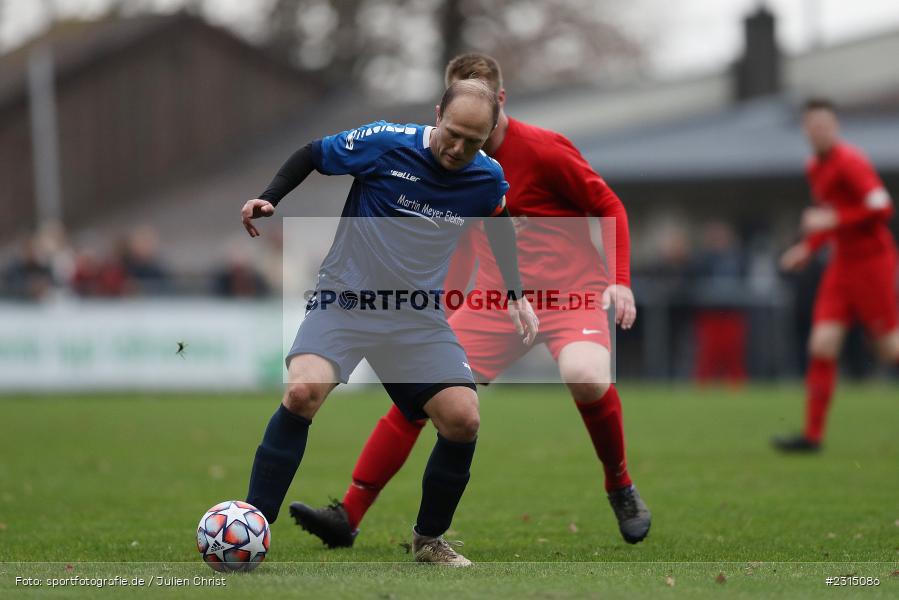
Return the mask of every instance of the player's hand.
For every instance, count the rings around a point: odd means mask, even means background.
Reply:
[[[834,229],[838,224],[838,216],[834,208],[819,206],[805,208],[801,216],[800,227],[801,231],[806,235]]]
[[[270,202],[260,199],[252,199],[247,201],[241,210],[242,223],[251,237],[257,237],[261,235],[257,228],[252,224],[251,220],[262,217],[269,217],[273,215],[275,211],[274,207]]]
[[[517,300],[510,300],[508,303],[508,312],[518,334],[522,336],[523,342],[526,346],[533,343],[536,337],[538,331],[539,323],[538,319],[530,303],[525,296]]]
[[[635,299],[632,290],[627,286],[615,284],[608,287],[603,293],[601,301],[602,309],[607,311],[613,303],[616,309],[615,314],[615,321],[623,330],[629,330],[635,322],[637,313]]]
[[[524,215],[510,217],[517,235],[521,233],[528,225],[528,216]]]
[[[812,256],[811,248],[804,242],[800,242],[787,249],[782,255],[780,261],[781,269],[787,272],[797,271],[803,269],[808,263]]]

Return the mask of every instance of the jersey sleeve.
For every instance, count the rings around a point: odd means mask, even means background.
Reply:
[[[506,198],[504,193],[495,205],[490,215],[492,217],[497,216],[502,213],[506,206]],[[506,190],[510,189],[509,188],[508,184],[506,184]]]
[[[821,231],[808,235],[804,240],[811,253],[815,253],[833,238],[833,230],[828,230],[826,231]]]
[[[385,153],[404,141],[398,136],[406,136],[417,133],[415,127],[390,124],[384,121],[379,121],[323,138],[313,145],[313,158],[317,171],[327,175],[340,175],[349,174],[362,177],[371,173],[378,159]]]
[[[510,188],[510,184],[505,180],[505,176],[501,165],[494,159],[484,154],[493,170],[493,173],[496,180],[496,191],[486,212],[490,217],[499,215],[506,207],[506,195]]]
[[[615,283],[630,287],[630,243],[628,217],[624,205],[616,194],[600,175],[596,172],[573,144],[562,136],[558,136],[553,152],[546,154],[553,163],[544,166],[555,174],[554,185],[556,193],[588,214],[599,217],[607,257],[614,253],[615,271]]]
[[[838,207],[839,227],[851,227],[872,219],[881,218],[888,221],[893,213],[892,201],[882,182],[873,166],[866,157],[857,153],[852,153],[846,158],[842,168],[841,176],[850,193],[853,202],[849,205]]]

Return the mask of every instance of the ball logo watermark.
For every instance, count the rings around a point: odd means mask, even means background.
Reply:
[[[306,312],[314,310],[328,310],[335,305],[346,311],[396,311],[457,310],[463,307],[475,311],[507,310],[510,298],[515,298],[520,294],[514,291],[493,289],[487,290],[475,289],[470,291],[437,289],[433,290],[381,289],[343,290],[317,289],[305,291]],[[555,311],[599,310],[602,295],[601,291],[526,290],[520,292],[535,309]]]
[[[344,290],[338,296],[338,305],[345,310],[354,310],[359,303],[359,297],[354,291]]]

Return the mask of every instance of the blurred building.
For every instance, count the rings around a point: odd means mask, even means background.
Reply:
[[[634,233],[636,271],[647,275],[636,279],[637,296],[644,301],[640,348],[627,348],[628,339],[620,349],[619,374],[688,375],[688,368],[678,368],[674,319],[678,318],[677,306],[687,304],[705,312],[709,306],[742,310],[749,320],[747,367],[754,376],[779,375],[800,368],[811,308],[808,290],[816,285],[816,278],[781,279],[774,270],[778,253],[796,237],[799,212],[811,199],[803,170],[809,152],[800,127],[800,106],[805,97],[824,94],[840,105],[843,136],[863,149],[872,159],[889,189],[899,192],[899,74],[891,57],[899,54],[899,31],[793,56],[783,56],[776,45],[776,21],[762,9],[746,20],[746,51],[731,70],[695,79],[602,94],[582,92],[547,103],[526,106],[517,114],[568,133],[590,161],[607,179],[627,204]],[[694,271],[689,295],[673,295],[653,275],[656,259],[639,240],[652,237],[653,224],[667,216],[691,223],[691,239],[710,221],[725,220],[735,228],[746,250],[747,272],[723,286]],[[858,364],[861,348],[857,342],[849,360]]]
[[[301,79],[293,69],[224,31],[186,14],[58,23],[44,35],[0,59],[0,206],[0,210],[17,217],[0,222],[0,240],[20,228],[33,229],[40,218],[64,221],[69,228],[89,226],[106,213],[130,212],[159,192],[193,178],[283,126],[315,99],[319,92]]]
[[[745,339],[744,366],[750,377],[792,375],[800,367],[811,277],[787,281],[776,273],[776,254],[795,237],[799,211],[810,201],[803,168],[808,152],[799,127],[799,105],[808,94],[827,94],[843,107],[844,136],[868,152],[895,196],[899,186],[899,73],[891,57],[899,55],[899,31],[787,57],[776,46],[776,21],[762,9],[746,22],[747,50],[730,70],[684,80],[557,90],[526,96],[509,89],[509,115],[567,134],[624,200],[630,215],[637,296],[641,311],[636,331],[618,337],[618,376],[689,377],[696,371],[697,336],[709,335],[689,324],[699,310],[712,322],[718,309]],[[0,60],[0,179],[0,207],[21,214],[22,203],[31,208],[20,220],[0,223],[0,239],[8,239],[14,228],[33,228],[38,210],[31,145],[28,72],[31,55],[32,90],[40,87],[41,47],[52,48],[61,212],[74,244],[129,232],[138,224],[150,225],[159,233],[158,260],[178,272],[230,272],[228,285],[251,297],[265,286],[227,261],[233,237],[245,236],[237,214],[244,200],[257,196],[286,157],[311,139],[378,119],[431,122],[434,103],[379,106],[348,95],[323,95],[279,61],[192,17],[178,15],[70,25]],[[339,216],[350,179],[313,176],[279,206],[279,216]],[[699,232],[711,222],[727,222],[732,230],[741,268],[727,276],[704,259]],[[256,262],[279,274],[280,219],[261,223],[263,237],[252,244]],[[309,269],[309,264],[287,264],[284,273]],[[17,246],[10,242],[0,249],[11,257]]]

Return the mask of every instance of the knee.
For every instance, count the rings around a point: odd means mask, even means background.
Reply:
[[[574,400],[580,404],[586,404],[596,402],[606,395],[611,386],[611,382],[597,382],[568,383],[567,386]]]
[[[811,357],[816,359],[835,360],[839,353],[839,344],[828,338],[823,336],[817,337],[812,335],[808,348],[808,352]]]
[[[876,340],[876,348],[880,359],[889,364],[894,364],[899,363],[899,327]]]
[[[894,364],[899,363],[899,343],[893,343],[891,344],[885,344],[878,346],[878,354],[881,361],[887,364]]]
[[[468,412],[455,416],[444,423],[443,431],[440,432],[442,436],[452,441],[461,442],[469,442],[475,440],[479,431],[480,419],[479,415],[477,411],[468,411]]]
[[[323,399],[323,395],[316,385],[306,383],[291,383],[287,388],[283,402],[284,406],[291,412],[309,418],[313,416]]]

